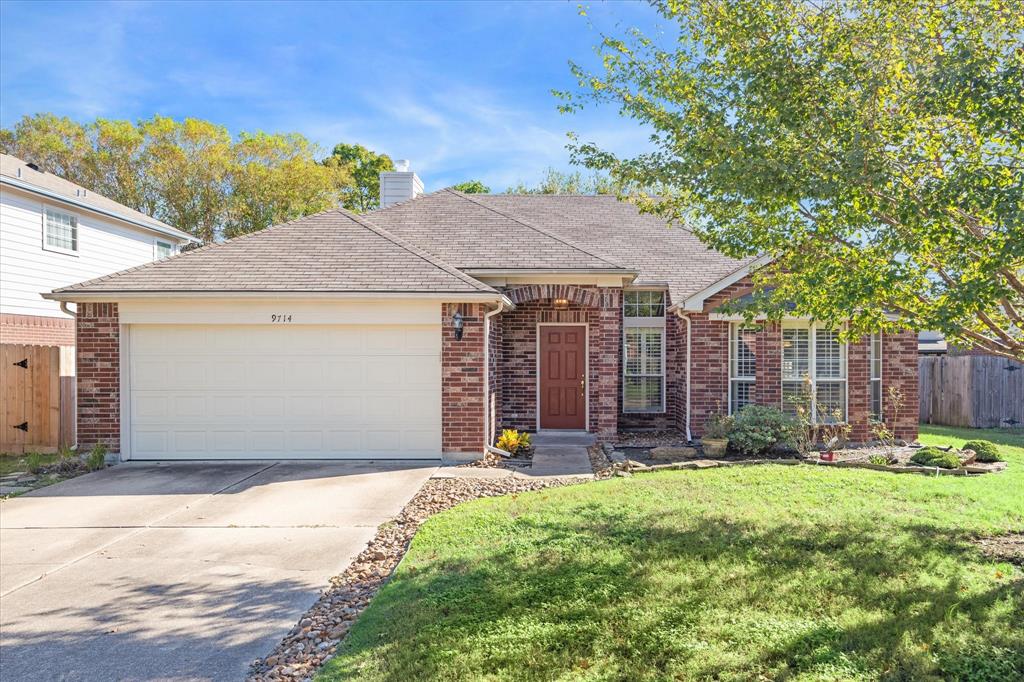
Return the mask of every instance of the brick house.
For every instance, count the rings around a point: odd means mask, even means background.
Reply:
[[[799,319],[751,327],[718,311],[722,302],[747,294],[756,260],[736,261],[705,248],[694,235],[611,197],[469,195],[446,189],[423,196],[415,174],[405,171],[382,177],[385,207],[360,217],[337,209],[117,274],[58,289],[49,298],[79,303],[79,446],[103,442],[128,459],[345,458],[472,458],[504,427],[537,430],[586,430],[607,438],[624,429],[675,429],[699,438],[709,415],[756,403],[783,407],[786,396],[810,382],[821,419],[836,412],[852,425],[854,439],[868,439],[870,420],[882,414],[901,438],[916,438],[915,409],[894,417],[883,395],[898,386],[909,406],[917,405],[917,341],[914,332],[878,335],[847,345],[839,342],[836,332]]]

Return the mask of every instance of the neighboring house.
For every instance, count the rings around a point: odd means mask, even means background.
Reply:
[[[74,318],[62,311],[57,302],[43,299],[41,295],[59,287],[170,256],[193,237],[168,225],[52,174],[39,171],[32,165],[9,155],[0,155],[0,342],[17,344],[75,345]]]
[[[949,349],[946,340],[941,332],[933,331],[921,331],[918,335],[918,351],[920,355],[944,355],[948,353]]]
[[[384,176],[388,206],[361,217],[336,209],[124,272],[58,289],[47,298],[79,303],[80,448],[101,442],[130,459],[338,458],[464,458],[478,455],[499,428],[586,430],[608,437],[625,428],[676,429],[699,437],[709,415],[755,402],[783,407],[783,396],[799,391],[806,377],[812,382],[821,416],[838,409],[852,425],[854,439],[868,440],[871,416],[883,413],[900,438],[916,437],[917,337],[912,332],[877,336],[846,346],[832,331],[798,318],[752,330],[718,310],[721,302],[750,293],[749,271],[758,261],[736,261],[706,248],[693,234],[607,196],[468,195],[447,189],[420,197],[413,173]],[[886,398],[889,387],[900,388],[908,407],[895,416]]]

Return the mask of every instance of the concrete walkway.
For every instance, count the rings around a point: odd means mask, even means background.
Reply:
[[[124,464],[41,489],[0,503],[0,679],[5,680],[243,680],[251,660],[270,652],[318,596],[321,589],[363,549],[380,524],[396,515],[436,469],[436,463],[331,462],[219,462]]]
[[[437,470],[432,478],[501,478],[511,476],[528,478],[545,477],[570,477],[593,478],[593,470],[586,448],[595,442],[593,434],[582,432],[540,432],[533,439],[535,450],[531,466],[511,469],[498,468],[446,467]]]

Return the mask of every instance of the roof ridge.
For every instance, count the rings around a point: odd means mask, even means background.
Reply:
[[[555,234],[516,217],[503,212],[473,199],[468,195],[450,188],[446,188],[440,191],[448,192],[467,201],[522,225],[539,233],[556,240],[576,250],[621,269],[628,269],[619,263],[613,261],[606,257],[588,250],[561,235]]]
[[[390,241],[396,245],[417,256],[429,264],[446,272],[482,291],[497,292],[492,287],[468,275],[428,252],[398,237],[364,217],[350,212],[342,208],[334,209],[345,216],[381,237]]]

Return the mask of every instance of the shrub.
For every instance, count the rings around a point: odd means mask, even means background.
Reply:
[[[705,425],[703,437],[713,439],[723,439],[728,438],[734,422],[733,417],[727,414],[713,413],[709,417]]]
[[[60,449],[59,454],[59,458],[55,466],[57,474],[70,474],[78,471],[83,464],[75,452],[65,446]]]
[[[528,433],[524,432],[520,432],[515,429],[503,429],[502,433],[496,443],[496,447],[514,455],[521,449],[528,449],[530,446],[530,438]]]
[[[968,449],[975,452],[977,462],[999,462],[1003,460],[995,444],[989,441],[979,440],[973,440],[965,443],[963,449]]]
[[[37,474],[41,472],[43,468],[43,456],[39,453],[32,452],[26,456],[26,465],[27,469],[30,473]]]
[[[874,465],[884,466],[888,466],[890,464],[889,459],[886,455],[882,454],[871,455],[868,459],[868,462]]]
[[[955,469],[960,468],[961,462],[955,453],[945,451],[935,447],[924,447],[916,452],[911,458],[910,462],[923,466],[936,467],[948,469]]]
[[[796,430],[800,428],[799,422],[793,417],[776,408],[758,405],[746,405],[733,418],[733,424],[728,436],[730,447],[744,454],[753,455],[763,453],[774,448],[792,446],[795,441]]]
[[[106,463],[107,448],[102,444],[98,443],[93,447],[88,456],[86,462],[86,466],[89,471],[95,471],[104,468]]]

